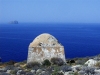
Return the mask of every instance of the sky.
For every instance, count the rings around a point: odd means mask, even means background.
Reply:
[[[100,23],[100,0],[0,0],[0,23],[7,23],[11,21],[17,20],[21,23]]]

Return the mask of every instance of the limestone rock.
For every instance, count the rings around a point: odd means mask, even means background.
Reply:
[[[9,73],[10,75],[11,70],[7,70],[6,74],[7,73]]]
[[[65,62],[65,60],[64,47],[61,45],[55,37],[47,33],[44,33],[36,37],[33,41],[33,42],[30,43],[28,50],[28,56],[27,63],[31,62],[35,62],[36,61],[41,62],[46,59],[50,59],[49,60],[54,57],[62,58]]]
[[[35,73],[35,70],[31,70],[32,73]]]
[[[36,74],[38,74],[42,72],[41,68],[40,70],[39,68],[36,72]]]
[[[85,64],[89,66],[87,67],[94,67],[97,63],[97,61],[93,59],[89,59]]]

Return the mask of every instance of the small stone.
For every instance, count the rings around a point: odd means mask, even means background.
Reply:
[[[6,74],[7,73],[10,73],[11,71],[12,70],[7,70]]]
[[[79,71],[78,74],[80,75],[84,75],[86,73],[83,71]]]
[[[14,65],[15,67],[19,67],[21,65],[19,63],[15,63]]]
[[[17,73],[17,75],[21,75],[20,74],[22,70],[18,70]]]
[[[31,70],[30,72],[35,73],[35,70]]]
[[[31,72],[27,72],[26,75],[35,75]]]
[[[41,68],[40,70],[39,68],[36,72],[36,74],[38,74],[42,72]]]
[[[41,72],[42,74],[46,72],[44,71]]]

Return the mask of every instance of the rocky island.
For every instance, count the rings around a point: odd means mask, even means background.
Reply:
[[[18,21],[14,20],[16,21],[12,21],[8,23],[12,24],[18,24]]]
[[[76,58],[68,59],[67,57],[65,60],[64,48],[65,47],[61,45],[55,37],[47,33],[44,33],[38,36],[29,44],[28,51],[28,56],[27,60],[20,62],[11,61],[2,63],[1,61],[0,64],[0,75],[100,75],[100,55],[90,57]]]

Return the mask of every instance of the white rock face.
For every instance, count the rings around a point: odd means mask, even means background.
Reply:
[[[87,67],[92,67],[96,65],[97,63],[97,61],[93,59],[89,59],[85,64],[89,66]]]
[[[56,57],[61,58],[65,61],[64,47],[60,44],[56,38],[51,35],[47,33],[43,33],[45,34],[42,34],[38,36],[34,39],[32,43],[30,43],[28,50],[28,56],[27,63],[36,61],[41,62],[46,59],[50,59],[49,60],[53,57]]]

